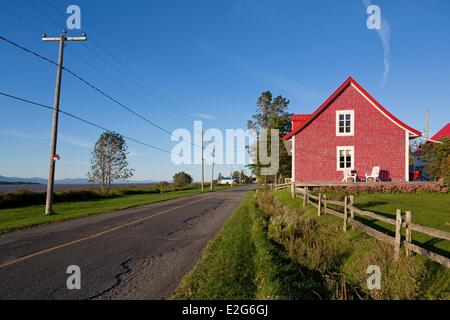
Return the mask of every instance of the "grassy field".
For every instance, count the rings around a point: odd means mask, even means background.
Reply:
[[[202,258],[192,271],[183,279],[173,298],[178,299],[198,300],[203,299],[223,299],[227,300],[234,299],[309,299],[315,296],[310,290],[306,290],[304,286],[310,286],[312,282],[304,281],[300,269],[290,261],[282,249],[268,240],[265,222],[257,212],[253,200],[254,195],[252,191],[247,197],[238,210],[232,214],[214,240],[210,241]]]
[[[162,193],[156,193],[129,195],[123,195],[118,197],[87,201],[65,202],[55,203],[53,208],[55,213],[48,216],[44,215],[44,210],[45,206],[39,205],[0,210],[0,234],[19,229],[45,224],[68,220],[128,208],[139,206],[161,201],[169,200],[201,193],[201,189],[190,189],[186,190],[172,191],[161,194]],[[217,187],[216,190],[220,190],[224,187]]]
[[[416,255],[412,258],[408,258],[403,255],[398,263],[393,261],[393,251],[391,247],[357,230],[350,230],[345,233],[341,231],[342,225],[342,220],[332,215],[317,216],[317,209],[311,206],[301,209],[303,198],[292,199],[289,189],[274,192],[275,197],[288,207],[298,211],[303,219],[310,219],[315,228],[312,236],[313,240],[304,254],[299,256],[298,248],[291,251],[290,256],[301,264],[317,269],[326,274],[338,274],[349,285],[354,286],[354,291],[364,292],[368,298],[409,299],[450,299],[450,270],[431,261],[424,257]],[[411,210],[413,214],[413,221],[428,226],[448,231],[448,220],[450,216],[450,208],[448,204],[449,195],[436,193],[396,194],[374,193],[355,195],[355,201],[357,207],[376,212],[388,216],[392,216],[396,209]],[[364,289],[365,269],[369,264],[380,265],[385,275],[383,285],[384,289],[377,296]],[[413,240],[436,252],[449,256],[449,241],[437,241],[423,235],[413,233]],[[390,226],[376,223],[378,229],[389,233]],[[308,240],[308,236],[303,236],[295,242],[295,246],[301,246],[304,240]],[[337,257],[320,262],[317,256],[325,256],[330,257],[334,255]],[[288,249],[292,242],[281,240]],[[365,223],[374,223],[367,219]],[[303,232],[301,227],[299,233]]]
[[[412,222],[445,231],[450,232],[450,194],[433,192],[425,193],[385,193],[378,192],[374,193],[362,193],[354,196],[356,207],[395,219],[395,215],[396,209],[401,209],[403,213],[406,211],[412,211]],[[428,249],[445,256],[450,257],[450,241],[440,240],[417,232],[413,232],[413,242],[421,245]],[[380,231],[390,234],[391,236],[395,235],[395,227],[391,225],[365,217],[357,217],[364,223]],[[286,190],[276,192],[276,195],[286,203],[292,207],[299,207],[302,203],[302,199],[292,199],[290,193]],[[343,194],[331,194],[332,198],[341,199]]]

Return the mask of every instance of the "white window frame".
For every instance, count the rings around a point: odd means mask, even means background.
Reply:
[[[352,171],[355,170],[355,157],[354,146],[337,146],[336,149],[336,161],[337,171],[343,171],[347,169],[352,170]],[[351,167],[349,168],[340,168],[340,152],[342,151],[346,151],[349,150],[351,151]]]
[[[355,113],[354,110],[337,110],[336,113],[336,136],[354,136],[355,116],[354,117]],[[345,132],[343,133],[339,132],[339,119],[340,115],[348,115],[346,114],[350,114],[350,131],[349,133]]]

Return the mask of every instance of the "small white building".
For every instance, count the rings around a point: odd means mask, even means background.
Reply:
[[[231,185],[236,184],[236,182],[233,178],[229,177],[222,177],[222,178],[218,180],[218,184],[221,185]]]

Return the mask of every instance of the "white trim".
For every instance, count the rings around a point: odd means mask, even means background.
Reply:
[[[337,146],[336,149],[336,165],[337,171],[343,171],[346,169],[355,170],[355,157],[354,146]],[[350,150],[351,152],[351,167],[349,168],[340,168],[340,151],[344,151],[342,150],[347,151],[345,150]]]
[[[409,181],[409,134],[407,130],[405,133],[405,149],[406,147],[405,154],[405,181]]]
[[[355,120],[355,111],[353,110],[337,110],[336,113],[336,136],[354,136]],[[344,133],[339,132],[339,116],[342,115],[348,115],[346,114],[350,114],[351,118],[350,123],[350,132],[348,133],[344,132]]]
[[[381,113],[393,123],[399,127],[407,132],[412,134],[414,136],[418,137],[418,135],[404,127],[399,124],[386,114],[374,103],[360,90],[352,83],[351,82],[351,86],[357,90],[365,99]]]
[[[292,146],[291,157],[292,161],[291,170],[292,170],[291,175],[292,181],[294,184],[296,180],[295,179],[296,162],[295,149],[295,140],[296,136],[294,135],[292,138]]]

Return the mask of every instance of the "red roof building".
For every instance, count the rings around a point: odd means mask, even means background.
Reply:
[[[358,175],[358,181],[365,181],[365,173],[371,173],[373,167],[380,167],[380,181],[409,181],[409,140],[421,136],[421,132],[409,126],[393,115],[377,101],[350,76],[316,111],[309,115],[294,115],[292,119],[292,131],[282,138],[286,141],[291,141],[292,150],[292,176],[294,182],[341,182],[343,178],[343,172],[350,170]]]
[[[450,123],[447,123],[444,127],[435,134],[431,139],[431,140],[436,141],[438,141],[443,138],[446,137],[450,136]]]

